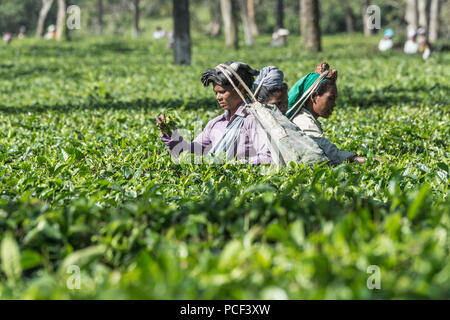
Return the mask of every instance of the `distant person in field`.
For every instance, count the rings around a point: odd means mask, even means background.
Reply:
[[[394,31],[391,29],[387,29],[384,33],[384,38],[381,40],[380,40],[378,48],[379,48],[379,51],[384,52],[389,50],[393,48],[394,43],[393,42]]]
[[[264,104],[271,104],[276,105],[283,114],[287,113],[288,107],[288,87],[286,83],[284,83],[284,76],[283,72],[274,66],[269,66],[262,69],[259,74],[253,85],[255,93],[255,98],[260,102]]]
[[[416,40],[417,35],[416,31],[413,27],[409,27],[411,28],[408,28],[408,39],[405,43],[404,48],[404,52],[407,54],[414,54],[418,53],[419,47],[419,46]]]
[[[339,164],[345,161],[352,161],[360,163],[364,163],[366,159],[352,152],[341,150],[334,144],[327,140],[323,132],[321,124],[318,120],[319,117],[328,118],[332,113],[336,105],[336,100],[338,96],[338,92],[336,83],[338,75],[337,70],[330,70],[328,63],[324,62],[317,66],[315,72],[308,74],[298,81],[289,91],[289,109],[286,115],[306,134],[312,138],[322,149],[333,164]],[[308,90],[317,82],[318,78],[326,71],[330,71],[324,79],[320,81],[317,88],[308,92]],[[303,105],[298,103],[303,96],[302,101],[305,101]],[[379,161],[387,161],[383,159],[375,159]]]
[[[432,49],[430,43],[428,42],[426,29],[422,27],[419,27],[418,32],[418,52],[422,54],[423,59],[426,60],[431,56]]]
[[[289,34],[289,30],[287,29],[281,28],[277,30],[272,34],[272,38],[273,40],[271,44],[274,48],[275,47],[287,46],[287,37]]]
[[[44,37],[47,40],[51,40],[56,39],[56,28],[53,24],[48,27],[47,32]]]
[[[8,45],[12,40],[12,34],[8,32],[3,35],[3,40],[4,44]]]
[[[167,33],[163,30],[162,29],[160,26],[158,26],[155,31],[153,35],[153,39],[157,39],[156,40],[164,38],[167,36]]]
[[[161,131],[161,138],[168,148],[173,157],[177,157],[180,153],[185,151],[199,155],[218,154],[225,152],[228,160],[236,159],[243,162],[248,162],[252,164],[271,164],[270,152],[261,137],[257,135],[255,119],[245,111],[246,102],[242,100],[241,95],[245,98],[246,94],[241,85],[237,86],[242,95],[238,94],[222,71],[219,66],[203,73],[201,80],[205,87],[212,83],[215,97],[220,107],[224,110],[223,114],[209,121],[202,133],[192,142],[185,141],[175,129],[167,127],[165,114],[157,117],[156,122]],[[259,72],[242,62],[226,62],[243,80],[248,87],[252,86],[254,77]],[[237,80],[231,71],[225,69],[229,78],[237,85]]]
[[[425,49],[427,40],[426,37],[426,29],[420,26],[419,27],[417,32],[418,36],[418,40],[419,50],[418,48],[419,53],[423,53]]]
[[[21,40],[25,38],[26,28],[26,26],[22,25],[19,30],[18,39],[22,39]]]

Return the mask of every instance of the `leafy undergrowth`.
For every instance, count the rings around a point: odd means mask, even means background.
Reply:
[[[334,36],[324,38],[324,54],[314,55],[303,52],[292,38],[288,48],[270,48],[262,36],[254,49],[224,52],[221,41],[194,39],[194,64],[190,67],[172,66],[172,54],[159,42],[87,39],[60,44],[28,40],[0,48],[0,298],[38,299],[94,298],[205,299],[309,299],[448,298],[450,293],[449,234],[450,221],[448,189],[450,125],[449,101],[450,55],[444,52],[435,54],[429,61],[396,53],[381,55],[376,52],[376,38]],[[371,160],[365,165],[294,167],[278,172],[268,172],[262,167],[174,163],[159,138],[154,119],[158,113],[169,108],[176,108],[180,126],[193,136],[205,122],[220,113],[211,90],[202,88],[199,77],[205,69],[231,59],[246,61],[258,69],[272,63],[284,70],[289,86],[323,59],[339,70],[339,105],[331,118],[322,122],[327,136],[340,147],[370,157],[381,156],[391,159],[392,163],[379,164]],[[368,290],[368,266],[379,266],[381,290]],[[76,270],[72,266],[80,267],[80,289],[74,289]]]

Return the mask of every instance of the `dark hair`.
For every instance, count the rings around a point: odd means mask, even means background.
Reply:
[[[328,79],[325,79],[325,81],[321,82],[315,91],[320,96],[322,96],[324,94],[334,86],[336,86],[336,82]]]
[[[206,88],[210,83],[217,84],[221,86],[227,86],[231,84],[222,72],[217,69],[207,69],[202,75],[201,81]],[[252,68],[248,65],[244,63],[230,61],[225,63],[225,64],[230,66],[236,62],[238,66],[236,72],[242,79],[247,86],[251,88],[254,81],[254,76],[260,72],[257,70]],[[240,82],[233,76],[235,75],[230,75],[231,80],[238,86]]]
[[[258,94],[254,97],[261,103],[267,103],[272,95],[276,92],[281,91],[287,90],[288,87],[286,83],[284,83],[281,85],[268,87],[262,86],[259,91]]]

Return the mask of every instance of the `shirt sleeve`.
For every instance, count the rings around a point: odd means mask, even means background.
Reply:
[[[206,154],[208,150],[211,146],[211,141],[209,135],[211,128],[211,122],[209,122],[203,131],[190,143],[184,140],[177,129],[174,130],[170,136],[166,134],[160,133],[161,140],[165,144],[169,151],[172,156],[177,157],[183,152],[187,151],[193,154],[200,155]]]
[[[356,156],[356,154],[354,153],[343,150],[338,149],[336,145],[332,143],[324,137],[311,137],[321,148],[329,159],[335,164],[339,164],[347,160],[352,157]]]
[[[356,154],[348,151],[338,149],[336,145],[332,143],[324,136],[323,132],[314,121],[305,116],[299,116],[294,119],[294,123],[302,129],[306,135],[310,136],[321,148],[329,159],[335,164],[339,164],[343,162],[352,157],[356,156]]]

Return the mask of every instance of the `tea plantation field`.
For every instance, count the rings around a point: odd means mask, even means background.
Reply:
[[[450,298],[449,234],[450,230],[449,170],[450,112],[450,53],[441,51],[425,62],[418,56],[406,56],[399,52],[380,54],[376,52],[377,38],[335,36],[324,38],[324,52],[319,54],[305,53],[293,36],[287,48],[271,48],[267,37],[259,38],[255,48],[226,52],[221,40],[194,38],[192,67],[174,66],[165,42],[138,40],[88,38],[66,43],[27,40],[0,47],[0,299],[355,299]],[[193,132],[220,113],[211,88],[203,88],[200,81],[201,72],[227,60],[242,60],[257,68],[273,64],[282,69],[290,86],[324,60],[339,71],[338,106],[331,118],[322,121],[327,136],[340,147],[369,157],[365,165],[344,164],[337,166],[296,167],[264,175],[264,167],[174,163],[159,138],[154,119],[162,111],[172,107],[181,119],[180,127]],[[379,269],[380,289],[368,289],[377,273]],[[380,164],[371,159],[376,156],[388,158],[393,162]]]

